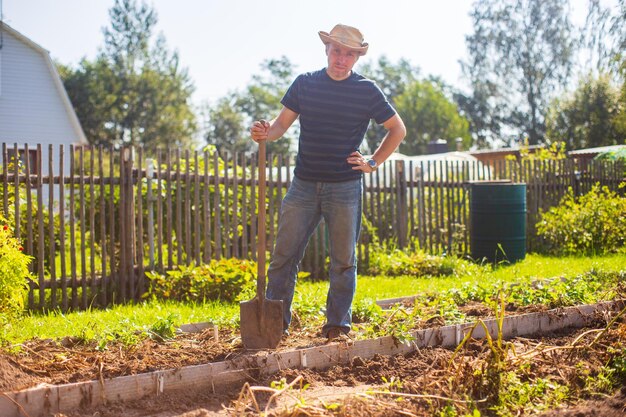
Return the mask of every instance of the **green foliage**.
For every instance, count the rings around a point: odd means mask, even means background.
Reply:
[[[148,336],[159,341],[163,341],[171,339],[175,336],[176,330],[175,321],[179,320],[179,316],[174,313],[170,313],[167,317],[163,318],[159,318],[147,331]]]
[[[31,257],[23,253],[23,248],[5,219],[0,216],[0,322],[12,319],[18,316],[22,313],[25,298],[28,288],[27,283],[27,279],[31,277],[28,266],[31,261]]]
[[[196,302],[210,300],[234,301],[244,288],[252,284],[256,278],[256,264],[252,261],[233,259],[222,259],[218,260],[212,259],[210,263],[197,266],[178,265],[178,269],[169,271],[164,274],[153,271],[146,274],[151,283],[149,291],[144,296],[161,300],[171,300]]]
[[[391,62],[384,54],[375,63],[369,62],[365,62],[359,65],[358,72],[375,81],[392,104],[396,107],[396,98],[405,92],[406,87],[417,81],[420,74],[420,69],[411,65],[409,61],[401,59],[395,64]],[[384,136],[385,132],[384,127],[372,122],[364,138],[368,148],[364,152],[373,153]]]
[[[612,276],[606,276],[592,272],[569,278],[557,278],[537,281],[529,285],[520,285],[515,287],[510,293],[508,301],[513,304],[521,306],[532,305],[544,305],[549,308],[555,308],[573,305],[586,304],[597,302],[600,297],[604,295],[602,291],[607,282],[616,281]]]
[[[370,250],[369,261],[361,273],[372,275],[399,276],[403,275],[424,276],[451,276],[461,270],[468,272],[471,269],[480,269],[471,262],[460,259],[454,257],[430,255],[418,248],[413,250],[397,248],[393,243],[383,242],[377,245],[372,245]]]
[[[523,143],[520,145],[519,154],[519,159],[522,161],[555,161],[562,160],[567,158],[566,143],[558,141],[552,142],[548,147],[536,149],[534,152],[531,152],[528,143],[528,139],[525,139]],[[517,157],[513,155],[508,155],[504,158],[507,160],[518,161]]]
[[[126,318],[110,328],[105,329],[101,332],[87,333],[83,333],[82,338],[84,343],[89,343],[93,340],[96,344],[96,350],[103,351],[108,349],[109,344],[114,343],[120,343],[126,347],[137,345],[141,340],[145,338],[146,334],[141,331]]]
[[[315,283],[308,283],[296,287],[292,306],[293,312],[293,316],[292,327],[306,331],[310,330],[316,333],[321,327],[325,318],[323,307],[328,290],[328,282],[319,284]]]
[[[497,140],[508,142],[528,136],[531,146],[540,143],[543,139],[545,128],[544,116],[554,92],[566,84],[572,70],[577,43],[566,4],[559,0],[486,0],[474,2],[471,14],[474,30],[466,39],[469,59],[462,64],[463,73],[471,84],[472,92],[464,108],[472,122],[474,133],[482,145]]]
[[[269,59],[262,62],[260,74],[254,75],[244,91],[233,92],[220,99],[214,105],[206,104],[201,111],[203,130],[202,135],[208,143],[216,146],[221,155],[236,152],[247,152],[256,150],[256,146],[249,136],[248,128],[254,120],[265,119],[271,119],[277,116],[282,107],[280,101],[295,76],[292,63],[284,56],[279,59]],[[289,154],[293,143],[297,135],[297,129],[294,124],[280,140],[268,143],[267,149],[268,153],[285,156]]]
[[[517,372],[504,372],[502,377],[503,382],[498,400],[498,404],[493,407],[499,416],[531,415],[555,408],[569,398],[570,394],[569,388],[544,378],[538,378],[530,380],[524,380],[520,378]]]
[[[498,297],[499,291],[503,292],[507,306],[510,309],[531,305],[543,305],[549,308],[555,308],[574,305],[595,303],[607,299],[612,299],[615,295],[612,289],[616,284],[624,279],[624,272],[609,273],[592,270],[587,272],[567,277],[562,277],[538,279],[526,282],[520,281],[506,284],[496,283],[487,286],[476,283],[466,283],[462,286],[441,292],[431,301],[416,300],[416,304],[422,302],[426,305],[443,307],[450,315],[455,309],[454,305],[459,306],[465,305],[471,302],[490,303]]]
[[[373,322],[378,320],[382,316],[383,312],[381,307],[377,305],[375,301],[369,298],[365,299],[359,300],[353,304],[352,313],[352,319],[354,323],[360,323]]]
[[[593,160],[604,161],[619,161],[626,164],[626,147],[624,147],[619,149],[602,152],[595,156]]]
[[[471,138],[469,130],[469,122],[460,114],[457,105],[446,96],[442,84],[435,81],[425,80],[423,81],[415,81],[411,84],[406,86],[404,92],[395,98],[395,105],[407,128],[407,138],[400,144],[399,151],[407,155],[420,155],[427,154],[427,146],[429,142],[442,138],[448,141],[448,149],[456,150],[456,138],[462,138],[464,149],[469,149],[471,142]]]
[[[591,75],[581,79],[577,88],[574,92],[554,100],[551,104],[547,114],[546,121],[547,126],[546,137],[551,141],[564,141],[570,149],[577,149],[610,145],[621,144],[626,134],[626,130],[622,130],[617,121],[621,113],[626,111],[620,103],[618,89],[614,84],[608,74],[602,74],[595,78]]]
[[[174,145],[179,146],[192,144],[196,126],[190,100],[194,88],[186,69],[181,69],[178,54],[169,52],[164,38],[160,36],[152,43],[153,31],[157,22],[157,13],[142,1],[139,6],[135,0],[116,0],[109,12],[111,23],[104,31],[105,44],[96,60],[92,62],[83,59],[77,69],[61,67],[59,71],[64,81],[65,86],[90,143],[97,144],[121,145],[125,144],[136,145],[142,144],[147,151],[152,151],[158,146]]]
[[[253,147],[253,143],[249,138],[248,133],[245,129],[244,119],[243,115],[239,110],[236,105],[238,98],[236,94],[232,94],[228,96],[220,98],[214,106],[206,106],[202,111],[202,116],[205,120],[205,131],[204,135],[207,143],[213,145],[224,155],[228,150],[230,153],[251,151]]]
[[[580,196],[574,196],[571,188],[558,205],[541,214],[541,218],[537,225],[537,233],[546,243],[549,252],[555,254],[599,254],[615,252],[623,248],[626,243],[626,222],[622,219],[626,218],[626,199],[607,187],[596,184],[587,194]]]
[[[375,314],[369,319],[371,320],[361,327],[364,337],[370,338],[384,336],[392,336],[397,343],[407,343],[414,340],[413,332],[417,327],[420,317],[420,311],[417,309],[410,310],[401,305],[397,305],[391,311],[384,314]]]
[[[626,348],[610,348],[608,352],[613,355],[607,366],[611,371],[615,379],[615,381],[621,385],[626,381]]]

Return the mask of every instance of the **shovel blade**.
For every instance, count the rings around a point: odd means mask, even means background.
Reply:
[[[240,303],[240,327],[242,340],[243,344],[246,349],[273,349],[277,347],[282,337],[283,331],[283,306],[282,300],[276,300],[260,299],[256,297],[254,299]]]

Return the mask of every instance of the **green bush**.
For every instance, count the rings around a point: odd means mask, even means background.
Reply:
[[[537,233],[546,245],[547,252],[558,255],[577,254],[585,255],[613,253],[618,251],[626,245],[626,198],[620,196],[615,192],[597,184],[586,194],[578,197],[574,196],[570,189],[557,206],[542,214],[537,226]]]
[[[23,248],[20,243],[14,236],[13,231],[6,221],[0,215],[0,319],[7,320],[18,316],[23,311],[25,297],[28,291],[27,280],[30,276],[28,266],[31,261],[31,257],[23,253]]]
[[[164,275],[157,272],[150,272],[146,274],[151,283],[149,291],[145,296],[163,300],[170,300],[198,302],[210,300],[220,300],[230,302],[234,301],[241,292],[252,284],[256,278],[256,263],[251,261],[235,259],[223,259],[219,260],[211,260],[210,263],[197,266],[190,266],[180,265],[177,270],[167,271]]]
[[[372,275],[399,276],[407,275],[412,276],[452,276],[460,271],[474,268],[470,262],[451,256],[440,256],[430,255],[418,248],[413,250],[409,249],[402,250],[384,242],[378,245],[371,245],[368,263],[363,266],[362,274]]]

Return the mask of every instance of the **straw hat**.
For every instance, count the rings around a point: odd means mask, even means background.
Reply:
[[[320,30],[318,33],[323,43],[326,44],[333,42],[349,49],[357,51],[362,55],[365,55],[368,49],[368,43],[365,43],[362,33],[357,29],[353,27],[341,24],[337,24],[329,33]]]

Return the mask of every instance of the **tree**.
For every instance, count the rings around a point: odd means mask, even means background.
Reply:
[[[138,6],[135,0],[116,0],[109,12],[111,27],[104,30],[105,44],[94,62],[83,59],[77,69],[61,68],[61,75],[90,144],[140,145],[151,151],[157,147],[169,145],[188,146],[193,143],[192,137],[196,131],[195,116],[191,107],[190,99],[194,88],[185,69],[180,68],[178,54],[169,52],[164,38],[160,36],[151,44],[154,27],[157,22],[157,13],[144,3]]]
[[[94,145],[108,145],[113,143],[112,139],[115,135],[115,131],[110,121],[115,120],[117,97],[111,92],[119,90],[118,81],[113,73],[111,68],[102,56],[94,61],[82,60],[76,69],[56,63],[58,69],[66,90],[88,141]]]
[[[237,109],[236,102],[238,98],[236,94],[232,94],[218,100],[215,106],[206,106],[205,123],[206,123],[204,136],[208,144],[214,145],[220,154],[224,155],[228,152],[232,154],[236,152],[245,152],[251,150],[251,141],[244,130],[244,115]]]
[[[416,81],[421,72],[419,68],[411,65],[409,61],[401,59],[395,64],[389,61],[383,54],[375,64],[368,62],[362,64],[358,71],[375,82],[379,86],[390,102],[395,108],[395,99],[405,91],[406,87]],[[384,127],[372,122],[366,134],[365,140],[369,152],[373,152],[386,133]]]
[[[577,44],[572,34],[574,30],[566,8],[568,3],[562,0],[481,0],[475,2],[471,14],[474,26],[474,33],[466,37],[469,60],[462,63],[463,74],[470,81],[472,93],[467,110],[476,110],[478,114],[470,114],[474,128],[481,129],[473,133],[484,136],[480,139],[489,143],[501,138],[507,142],[527,136],[531,145],[543,142],[545,127],[544,119],[546,110],[552,97],[567,81],[572,70],[573,57]]]
[[[620,109],[619,96],[619,91],[613,84],[609,75],[605,74],[595,78],[590,75],[580,80],[578,88],[574,92],[554,101],[551,106],[547,118],[547,137],[552,141],[564,141],[570,149],[575,149],[620,144],[626,136],[626,130],[618,124],[617,117],[626,110]]]
[[[427,153],[427,146],[429,142],[439,139],[445,139],[448,143],[448,149],[454,149],[456,145],[456,138],[461,138],[466,149],[471,145],[471,137],[469,131],[469,122],[459,114],[457,105],[446,97],[442,84],[435,81],[424,80],[414,82],[407,86],[402,94],[395,98],[396,109],[403,120],[407,129],[407,136],[400,146],[400,152],[409,155],[419,155]]]
[[[214,104],[205,106],[203,138],[209,143],[214,144],[222,153],[226,150],[246,151],[255,149],[246,128],[255,120],[272,118],[277,116],[282,106],[280,101],[293,80],[294,74],[293,64],[284,56],[278,59],[270,59],[261,63],[261,73],[253,76],[251,81],[244,90],[231,93]],[[280,154],[284,156],[290,154],[297,135],[298,124],[294,124],[280,140],[268,143],[267,150],[273,154]]]
[[[616,39],[613,57],[619,78],[621,81],[620,104],[621,111],[616,117],[614,121],[616,128],[621,134],[621,139],[622,143],[626,143],[626,53],[623,51],[626,51],[626,0],[619,0],[619,5],[618,12],[613,16],[612,23],[611,32]]]

